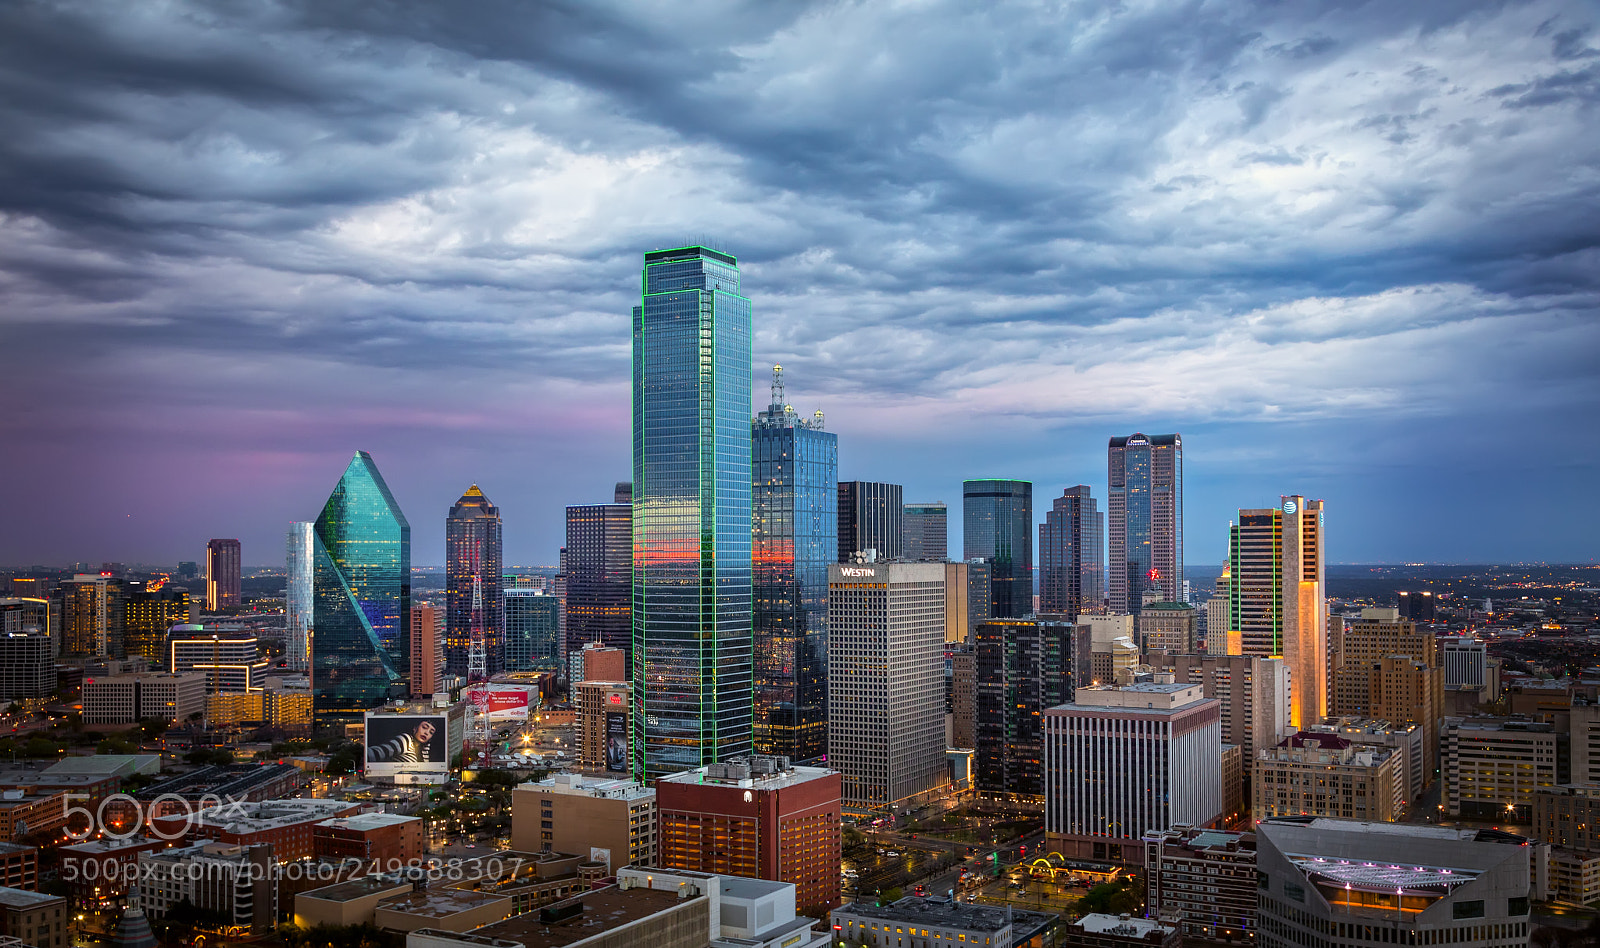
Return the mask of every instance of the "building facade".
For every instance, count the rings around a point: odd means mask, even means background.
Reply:
[[[445,646],[448,673],[478,680],[504,670],[504,632],[502,591],[502,522],[497,509],[474,483],[449,511],[445,528],[446,615]],[[470,668],[471,642],[478,635],[483,639],[484,668]]]
[[[1206,697],[1218,700],[1220,707],[1221,739],[1223,743],[1245,747],[1247,759],[1253,758],[1258,751],[1274,747],[1289,733],[1288,702],[1290,684],[1287,666],[1282,660],[1250,655],[1176,655],[1170,661],[1176,681],[1200,684]]]
[[[538,852],[546,849],[590,855],[596,861],[607,863],[610,873],[627,865],[655,866],[657,849],[657,790],[628,779],[596,779],[574,774],[558,774],[540,781],[521,784],[512,791],[512,849],[521,852]]]
[[[635,776],[644,780],[750,753],[753,710],[751,582],[751,304],[742,294],[736,258],[697,246],[645,253],[641,304],[633,312],[633,551],[632,592]]]
[[[1329,648],[1322,533],[1324,502],[1295,495],[1282,497],[1279,508],[1240,510],[1237,522],[1230,528],[1230,633],[1238,632],[1243,653],[1283,658],[1289,665],[1292,685],[1291,724],[1302,729],[1321,723],[1328,712],[1328,660]]]
[[[44,699],[56,690],[54,643],[47,631],[0,631],[0,701],[10,702]],[[0,600],[1,608],[6,600]]]
[[[854,813],[883,812],[933,791],[945,782],[943,674],[944,570],[942,564],[832,564],[829,569],[829,765],[843,773],[843,804]]]
[[[992,619],[979,624],[974,635],[976,784],[980,793],[1042,802],[1044,792],[1043,759],[1043,712],[1048,708],[1073,701],[1077,682],[1089,676],[1089,631],[1061,618],[1038,617],[1027,619]]]
[[[1223,812],[1219,705],[1196,685],[1156,682],[1117,687],[1103,686],[1079,689],[1073,703],[1045,710],[1045,815],[1046,847],[1067,857],[1117,863],[1138,863],[1142,858],[1142,838],[1147,831],[1186,823],[1198,826],[1213,825]]]
[[[210,842],[190,846],[138,853],[140,908],[150,918],[160,920],[181,903],[220,914],[231,925],[257,936],[273,932],[277,923],[276,880],[272,871],[271,846],[244,846]]]
[[[226,609],[237,608],[240,604],[241,589],[242,557],[240,541],[236,539],[213,539],[208,541],[205,560],[206,610],[213,613]]]
[[[1360,948],[1399,945],[1469,945],[1484,948],[1519,948],[1529,943],[1534,877],[1532,861],[1539,848],[1523,837],[1492,830],[1401,824],[1381,824],[1320,818],[1265,820],[1257,826],[1258,944],[1261,948],[1332,945]]]
[[[1064,490],[1061,497],[1055,498],[1043,524],[1039,526],[1040,612],[1073,616],[1103,612],[1105,608],[1104,517],[1087,485],[1078,485]]]
[[[173,628],[168,636],[164,665],[169,673],[198,672],[205,674],[206,692],[249,692],[261,689],[270,662],[261,655],[260,642],[255,633],[238,626],[179,625]]]
[[[312,661],[314,724],[322,730],[362,721],[364,713],[389,699],[405,697],[409,687],[411,576],[410,527],[369,454],[357,451],[315,522]]]
[[[753,741],[756,752],[799,760],[813,760],[826,754],[827,702],[827,567],[837,559],[839,518],[838,452],[837,435],[823,430],[820,414],[804,420],[785,402],[781,367],[774,368],[771,402],[752,424],[752,521],[754,657],[754,697]]]
[[[1568,782],[1568,735],[1548,723],[1493,717],[1460,718],[1448,717],[1442,720],[1440,738],[1440,767],[1443,784],[1442,800],[1448,815],[1520,822],[1532,818],[1536,795]]]
[[[286,538],[285,635],[285,657],[289,668],[304,672],[310,668],[311,648],[311,632],[314,623],[315,523],[310,521],[291,523]]]
[[[412,605],[410,616],[411,657],[409,690],[411,695],[419,697],[439,693],[442,689],[446,673],[446,658],[444,637],[438,621],[439,617],[437,611],[431,604],[420,603]]]
[[[902,558],[903,522],[902,485],[874,482],[852,481],[837,483],[837,562],[850,562],[859,554],[872,550],[878,560],[898,560]]]
[[[1176,925],[1187,942],[1217,945],[1251,945],[1255,940],[1257,905],[1256,840],[1253,833],[1239,833],[1185,826],[1147,831],[1143,838],[1147,912],[1150,916]]]
[[[1017,618],[1033,614],[1034,579],[1032,489],[1030,481],[984,479],[963,481],[964,533],[963,537],[964,559],[983,558],[990,566],[989,618]]]
[[[949,557],[948,536],[948,513],[946,504],[940,502],[907,504],[903,506],[902,523],[902,559],[911,562],[943,562]]]
[[[1259,751],[1253,761],[1252,812],[1255,820],[1285,816],[1322,816],[1379,822],[1397,822],[1406,815],[1405,780],[1405,760],[1402,754],[1388,748],[1354,745],[1338,735],[1303,731],[1286,739],[1276,748]]]
[[[119,658],[123,656],[124,583],[110,575],[77,574],[71,579],[62,581],[55,591],[60,619],[60,654],[65,657],[102,657]]]
[[[1129,615],[1139,611],[1146,589],[1158,589],[1158,601],[1183,600],[1183,459],[1181,435],[1175,434],[1148,436],[1138,432],[1132,436],[1111,438],[1108,447],[1108,532],[1107,589],[1109,612]]]
[[[148,720],[178,723],[205,712],[206,674],[197,670],[183,673],[144,673],[86,678],[82,689],[84,724],[122,724]]]
[[[190,599],[186,590],[172,586],[160,578],[149,582],[129,581],[125,585],[123,633],[125,654],[129,658],[142,658],[158,663],[165,659],[167,633],[173,625],[190,623],[192,616]]]
[[[560,602],[542,589],[518,586],[503,589],[502,613],[504,626],[504,670],[515,672],[535,672],[568,673],[561,663],[561,646],[559,624]]]
[[[1148,663],[1154,653],[1161,652],[1169,655],[1194,654],[1197,645],[1196,610],[1187,603],[1173,603],[1153,602],[1144,605],[1135,622],[1140,649]]]
[[[625,502],[614,494],[614,503],[570,506],[566,508],[566,578],[564,651],[570,662],[588,644],[597,643],[622,650],[625,656],[632,654],[632,633],[631,607],[633,555],[633,510],[631,485]],[[582,679],[580,670],[568,668],[570,681]]]
[[[823,768],[792,765],[785,757],[754,756],[665,777],[657,782],[658,830],[658,864],[662,869],[706,872],[791,883],[796,886],[796,903],[805,912],[820,912],[840,905],[841,853],[841,780],[839,772]]]
[[[573,686],[578,719],[579,767],[593,771],[606,771],[619,775],[627,772],[630,758],[628,740],[631,732],[629,719],[632,701],[631,687],[625,680],[584,680]]]

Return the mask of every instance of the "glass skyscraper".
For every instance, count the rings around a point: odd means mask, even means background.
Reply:
[[[409,678],[410,528],[369,453],[358,451],[315,521],[313,585],[312,683],[314,723],[319,730],[361,721],[364,712],[391,698],[406,696]]]
[[[623,493],[624,485],[618,484],[614,503],[567,506],[566,516],[565,576],[566,580],[564,645],[570,681],[582,681],[582,649],[587,644],[599,642],[631,654],[632,640],[631,608],[633,553],[631,493]]]
[[[286,660],[289,668],[302,671],[309,668],[314,591],[315,527],[314,522],[293,522],[289,530],[286,541],[286,578],[285,605],[286,627]]]
[[[899,561],[902,557],[903,489],[901,485],[875,482],[852,481],[837,483],[838,531],[838,562],[849,563],[857,553],[874,550],[878,561]]]
[[[990,563],[990,618],[1022,617],[1033,613],[1033,553],[1032,486],[1029,481],[983,479],[963,481],[964,520],[964,559],[981,557]]]
[[[917,504],[905,504],[903,508],[902,531],[902,559],[911,562],[942,562],[948,558],[947,509],[943,502]]]
[[[466,677],[469,672],[469,650],[473,627],[473,594],[475,577],[480,588],[485,654],[484,675],[493,675],[504,668],[504,624],[502,618],[502,525],[498,510],[474,483],[458,500],[449,513],[446,524],[446,667],[450,674]]]
[[[505,627],[504,668],[512,672],[558,672],[560,664],[558,632],[559,600],[540,589],[528,587],[510,587],[503,591],[503,612]]]
[[[1108,592],[1110,612],[1118,614],[1137,614],[1147,590],[1163,601],[1182,601],[1183,573],[1182,440],[1179,434],[1148,436],[1137,433],[1129,437],[1111,437],[1108,448],[1108,511],[1109,519]]]
[[[633,310],[633,694],[633,771],[642,780],[750,753],[752,720],[751,466],[751,303],[742,295],[736,258],[702,246],[645,253],[641,304]]]
[[[754,663],[754,742],[757,752],[805,761],[821,757],[827,751],[827,611],[828,567],[837,554],[837,435],[822,429],[821,413],[803,420],[784,401],[780,367],[775,367],[772,401],[752,425],[752,480]]]
[[[1040,613],[1065,615],[1075,620],[1079,614],[1098,614],[1104,610],[1104,514],[1100,512],[1088,486],[1080,485],[1063,490],[1063,496],[1056,498],[1039,528],[1040,590]]]

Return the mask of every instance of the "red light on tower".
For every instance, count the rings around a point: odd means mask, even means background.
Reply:
[[[1158,568],[1151,567],[1146,576],[1151,580],[1160,580],[1160,572]]]

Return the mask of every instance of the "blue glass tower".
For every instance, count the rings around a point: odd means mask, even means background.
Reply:
[[[410,528],[370,455],[358,451],[315,521],[313,582],[312,651],[313,714],[316,728],[323,729],[361,721],[363,712],[378,706],[391,697],[405,697],[409,681]]]
[[[1033,523],[1030,481],[983,479],[963,481],[964,521],[964,558],[982,557],[990,563],[990,618],[1022,617],[1033,613]]]
[[[1146,593],[1153,593],[1158,601],[1181,601],[1184,563],[1183,550],[1182,438],[1177,434],[1147,436],[1139,432],[1131,436],[1111,438],[1108,445],[1108,532],[1107,589],[1111,613],[1138,614]]]
[[[633,312],[633,486],[632,670],[635,700],[633,771],[643,780],[750,753],[752,720],[751,479],[751,304],[741,294],[736,258],[702,246],[645,253],[641,304]]]
[[[559,640],[559,599],[539,589],[512,586],[503,590],[503,613],[505,629],[504,669],[513,672],[556,672],[560,671]]]
[[[752,424],[754,678],[755,682],[754,743],[757,752],[806,761],[825,755],[827,738],[827,614],[828,564],[835,561],[838,546],[837,483],[838,456],[837,435],[823,430],[822,412],[803,420],[783,400],[782,367],[775,367],[771,402]]]

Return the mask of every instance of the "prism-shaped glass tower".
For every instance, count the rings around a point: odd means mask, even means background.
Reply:
[[[313,587],[312,676],[314,721],[318,730],[361,721],[363,713],[392,697],[405,697],[409,683],[410,527],[369,454],[358,451],[315,521]]]
[[[641,304],[633,311],[633,562],[632,595],[634,712],[633,772],[643,780],[750,753],[752,731],[751,302],[742,295],[736,258],[696,245],[645,254]]]

